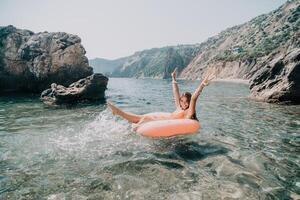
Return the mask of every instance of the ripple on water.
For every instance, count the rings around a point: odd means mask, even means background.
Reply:
[[[199,134],[188,137],[180,137],[154,140],[137,135],[130,130],[130,126],[126,121],[112,115],[105,105],[100,104],[51,109],[42,105],[37,98],[27,97],[0,97],[0,198],[7,199],[153,199],[298,199],[299,195],[299,153],[300,113],[299,106],[289,107],[254,102],[246,98],[249,92],[247,86],[243,85],[222,83],[212,83],[209,90],[204,91],[197,106],[197,112],[202,128]],[[165,103],[173,100],[170,81],[162,80],[118,79],[111,78],[108,86],[107,97],[124,110],[140,114],[157,111],[170,112],[174,111],[174,104]],[[199,82],[179,81],[182,91],[193,91]],[[146,89],[152,92],[140,92]]]

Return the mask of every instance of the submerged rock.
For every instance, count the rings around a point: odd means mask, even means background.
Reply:
[[[104,99],[105,93],[107,86],[108,78],[99,73],[97,73],[82,79],[78,80],[78,81],[73,83],[67,87],[53,83],[51,84],[51,88],[43,91],[41,94],[41,99],[45,104],[50,105],[71,104],[76,103],[82,101],[96,101],[102,99]]]
[[[81,40],[78,36],[62,32],[49,33],[47,32],[33,33],[33,31],[18,29],[11,25],[4,27],[0,27],[0,92],[34,92],[38,93],[50,87],[51,83],[56,83],[64,85],[68,85],[75,81],[93,74],[93,69],[89,66],[87,57],[85,57],[85,50],[81,44]]]

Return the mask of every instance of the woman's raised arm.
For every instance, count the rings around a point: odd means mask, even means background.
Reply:
[[[201,83],[197,88],[193,94],[191,98],[190,104],[189,105],[188,116],[191,117],[192,117],[192,116],[196,111],[196,103],[198,98],[205,86],[207,86],[211,80],[215,78],[215,76],[211,74],[210,74],[206,76]]]
[[[175,101],[175,104],[176,108],[180,108],[180,101],[179,103],[180,95],[178,85],[176,79],[176,72],[177,68],[175,68],[171,75],[172,77],[172,85],[173,93]]]

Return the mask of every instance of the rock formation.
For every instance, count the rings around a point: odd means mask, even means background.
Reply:
[[[300,47],[292,50],[285,53],[285,54],[281,52],[274,56],[269,56],[265,63],[260,64],[262,65],[253,77],[250,86],[252,97],[258,100],[264,101],[272,103],[287,103],[300,104]]]
[[[71,104],[76,103],[82,101],[94,101],[104,99],[104,92],[107,86],[108,78],[99,73],[97,73],[82,79],[78,80],[78,81],[73,83],[67,87],[53,83],[51,84],[51,88],[43,91],[41,95],[41,99],[45,104],[53,106],[54,105],[67,104]]]
[[[88,60],[85,56],[85,50],[81,44],[81,40],[78,36],[62,32],[50,33],[46,32],[34,33],[31,31],[18,29],[10,25],[5,27],[0,27],[0,92],[40,92],[49,87],[53,83],[68,85],[73,82],[90,75],[94,72],[88,64]]]
[[[252,61],[257,63],[265,57],[278,51],[278,49],[289,48],[290,41],[294,39],[294,35],[298,34],[300,29],[300,1],[289,1],[276,10],[264,15],[259,16],[244,24],[229,28],[215,36],[210,38],[201,45],[205,46],[201,52],[190,62],[181,75],[182,78],[200,78],[206,70],[212,70],[209,68],[215,68],[217,75],[224,70],[228,71],[230,73],[224,73],[221,75],[231,77],[248,79],[251,71],[255,64]],[[229,67],[235,69],[233,73],[226,69]]]
[[[293,0],[286,3],[274,11],[257,17],[244,24],[230,28],[211,38],[202,44],[207,46],[193,59],[180,75],[182,78],[197,79],[206,74],[212,72],[216,74],[218,78],[235,78],[251,80],[251,98],[272,103],[300,103],[299,55],[300,41],[299,43],[300,29],[300,1]]]

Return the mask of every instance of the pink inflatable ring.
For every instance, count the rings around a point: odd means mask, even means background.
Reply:
[[[140,134],[144,136],[151,137],[168,137],[180,135],[187,135],[197,133],[197,132],[200,128],[200,124],[198,121],[190,119],[166,119],[162,120],[159,120],[146,122],[142,124],[138,127],[136,131]]]

